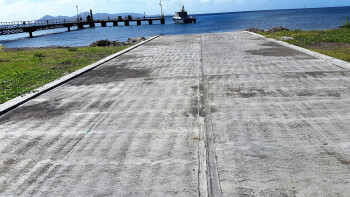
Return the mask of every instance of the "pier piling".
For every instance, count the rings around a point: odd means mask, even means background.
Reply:
[[[77,25],[79,29],[83,29],[84,27],[84,23],[78,23]]]

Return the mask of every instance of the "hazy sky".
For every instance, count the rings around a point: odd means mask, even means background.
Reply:
[[[159,0],[0,0],[0,22],[27,20],[34,20],[40,18],[45,15],[60,16],[58,15],[71,16],[76,15],[76,5],[79,5],[79,12],[83,12],[93,8],[93,13],[115,13],[128,12],[152,14],[160,14]],[[229,12],[255,10],[280,9],[293,8],[303,8],[305,5],[307,8],[318,7],[325,7],[350,6],[350,0],[181,0],[163,0],[163,9],[165,14],[172,14],[181,8],[181,1],[190,14]]]

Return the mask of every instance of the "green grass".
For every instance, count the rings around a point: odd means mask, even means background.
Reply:
[[[79,69],[126,48],[127,46],[121,47],[93,47],[71,48],[39,49],[32,49],[16,51],[7,50],[3,51],[0,51],[0,104],[23,94],[31,91],[65,75]]]
[[[286,36],[289,37],[293,37],[293,40],[289,40],[285,42],[309,49],[320,53],[350,62],[350,29],[343,28],[341,29],[326,30],[308,31],[303,31],[299,30],[291,31],[284,31],[272,33],[265,32],[259,33],[266,37],[273,38],[279,40]]]

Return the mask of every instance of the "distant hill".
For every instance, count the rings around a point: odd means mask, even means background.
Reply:
[[[120,13],[116,14],[100,13],[95,13],[97,14],[93,14],[94,19],[100,19],[98,18],[105,19],[108,17],[112,18],[116,18],[119,16],[125,17],[126,16],[131,15],[134,17],[140,18],[144,16],[143,14],[137,13]],[[63,19],[76,19],[77,17],[77,15],[69,17],[70,16],[55,16],[45,15],[45,16],[37,20],[46,20]],[[79,15],[79,16],[85,19],[87,15],[91,14],[88,12],[84,12]],[[150,15],[146,15],[146,17],[150,17]],[[152,17],[154,16],[153,14]]]

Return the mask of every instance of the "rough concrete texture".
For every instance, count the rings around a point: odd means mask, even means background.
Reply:
[[[0,196],[197,196],[201,195],[228,196],[348,196],[350,192],[350,71],[344,68],[245,32],[160,37],[112,60],[24,104],[0,117]]]

